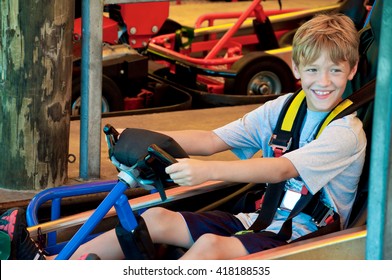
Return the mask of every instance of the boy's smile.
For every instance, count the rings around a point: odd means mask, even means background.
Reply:
[[[308,65],[299,65],[299,68],[293,62],[293,69],[295,77],[301,80],[302,87],[306,94],[307,105],[310,110],[317,111],[331,111],[341,100],[348,80],[352,80],[352,79],[357,69],[357,65],[351,69],[347,61],[342,61],[337,64],[331,61],[329,54],[325,51],[321,51],[320,57],[316,60]]]

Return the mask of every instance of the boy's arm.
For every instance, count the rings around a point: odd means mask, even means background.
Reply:
[[[164,134],[174,139],[189,155],[200,156],[207,156],[212,155],[219,152],[225,151],[232,148],[219,138],[213,131],[195,130],[181,130],[179,131],[156,131],[156,132]],[[120,128],[116,130],[121,134],[125,130]]]
[[[212,131],[194,130],[183,130],[181,131],[160,131],[158,132],[169,136],[175,140],[189,155],[202,156],[206,156],[214,154],[220,152],[228,150],[231,148],[220,138]]]
[[[297,171],[291,161],[283,157],[278,158],[254,158],[246,160],[228,161],[203,161],[192,159],[182,159],[177,163],[166,168],[166,171],[174,181],[176,183],[180,185],[187,185],[187,186],[200,184],[204,182],[214,180],[232,182],[277,183],[291,178],[299,176]]]

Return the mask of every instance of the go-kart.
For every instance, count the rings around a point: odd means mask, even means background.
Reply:
[[[102,38],[103,42],[102,55],[102,113],[121,111],[128,111],[128,113],[136,114],[189,109],[193,100],[189,94],[179,89],[152,78],[148,77],[148,58],[140,54],[140,50],[145,48],[151,38],[161,34],[173,32],[182,26],[168,18],[170,1],[153,1],[139,3],[105,4],[102,19]],[[81,0],[77,0],[75,4],[75,14],[73,38],[73,63],[71,113],[74,119],[80,115],[81,99],[81,54],[82,46],[81,41],[82,33]]]
[[[114,4],[105,6],[108,16],[103,16],[103,31],[102,112],[126,111],[131,114],[150,113],[163,111],[188,109],[192,107],[210,107],[259,103],[275,98],[280,94],[293,91],[299,86],[291,72],[291,39],[297,27],[316,13],[339,10],[350,14],[361,23],[364,18],[364,7],[361,0],[347,0],[331,6],[314,9],[263,10],[260,0],[253,0],[245,12],[227,13],[216,13],[201,15],[191,29],[168,18],[169,10],[169,1],[158,1],[138,3]],[[72,106],[72,115],[75,119],[79,114],[81,105],[80,90],[81,82],[80,77],[81,35],[82,37],[81,18],[77,17],[74,24]],[[235,24],[215,25],[215,22],[224,19],[237,19]]]

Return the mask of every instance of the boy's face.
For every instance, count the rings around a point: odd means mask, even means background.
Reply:
[[[306,95],[307,105],[310,110],[315,111],[331,111],[341,100],[348,80],[352,80],[357,70],[357,65],[351,69],[347,61],[343,61],[337,64],[331,61],[327,52],[322,51],[321,56],[315,61],[308,65],[304,65],[300,64],[298,68],[293,62],[293,71],[296,78],[301,80],[302,87]]]

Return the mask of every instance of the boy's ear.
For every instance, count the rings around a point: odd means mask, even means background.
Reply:
[[[293,60],[291,60],[292,64],[292,68],[294,76],[296,79],[300,79],[300,74],[299,69]]]
[[[358,67],[358,61],[352,69],[351,69],[349,77],[348,75],[348,80],[349,80],[351,81],[354,77],[357,71]]]

